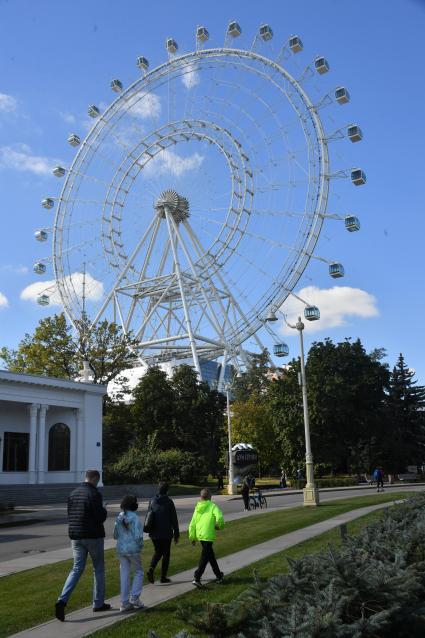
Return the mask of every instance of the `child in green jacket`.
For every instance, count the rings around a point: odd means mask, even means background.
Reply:
[[[224,528],[224,521],[222,512],[215,504],[211,502],[211,493],[209,489],[205,488],[200,493],[201,499],[196,506],[189,527],[189,538],[194,546],[197,540],[201,541],[202,550],[198,566],[194,574],[194,580],[191,582],[197,587],[202,587],[201,578],[209,562],[216,577],[216,582],[222,583],[224,575],[220,570],[216,560],[213,548],[213,543],[216,537],[215,530]]]

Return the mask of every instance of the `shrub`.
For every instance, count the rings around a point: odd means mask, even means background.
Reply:
[[[210,604],[200,614],[190,607],[179,610],[186,622],[194,626],[197,632],[216,638],[235,636],[240,638],[351,638],[355,636],[362,638],[410,638],[425,635],[425,580],[424,571],[425,549],[425,495],[420,495],[406,504],[391,508],[379,519],[367,527],[356,537],[347,537],[340,548],[331,547],[325,552],[305,556],[297,561],[291,560],[289,573],[276,575],[263,582],[255,575],[253,585],[228,604]],[[180,636],[189,636],[183,631]]]

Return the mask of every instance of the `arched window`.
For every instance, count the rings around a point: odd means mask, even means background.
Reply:
[[[70,429],[66,424],[58,423],[51,427],[49,431],[48,450],[48,471],[70,471]]]

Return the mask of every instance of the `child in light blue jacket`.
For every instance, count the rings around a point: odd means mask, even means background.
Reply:
[[[140,519],[135,512],[138,508],[137,498],[132,495],[126,495],[123,499],[120,506],[122,511],[116,516],[114,531],[114,537],[117,541],[116,548],[120,563],[121,602],[120,611],[125,612],[143,608],[144,604],[140,601],[140,597],[143,586],[143,578],[144,574],[141,562],[141,551],[143,547],[143,528]],[[134,573],[132,585],[131,582],[131,573]]]

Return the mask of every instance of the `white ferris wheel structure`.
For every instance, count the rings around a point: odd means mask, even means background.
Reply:
[[[326,133],[320,111],[334,104],[344,105],[351,99],[345,86],[338,86],[316,100],[308,96],[308,81],[329,71],[327,58],[320,56],[290,72],[303,47],[300,36],[291,36],[281,48],[270,50],[273,33],[269,25],[262,24],[249,47],[237,48],[242,29],[234,20],[227,25],[223,46],[209,48],[209,33],[203,25],[196,29],[195,50],[181,53],[174,38],[166,39],[167,60],[151,70],[145,56],[136,58],[141,74],[127,89],[117,78],[110,85],[117,98],[105,109],[91,104],[88,109],[91,127],[85,139],[72,132],[67,140],[77,151],[68,169],[57,165],[52,172],[64,181],[60,196],[43,198],[42,207],[54,210],[54,223],[35,232],[37,241],[52,239],[52,255],[35,262],[34,271],[42,276],[52,264],[56,290],[68,318],[74,324],[87,312],[92,326],[102,319],[112,320],[137,339],[140,362],[148,365],[170,360],[191,360],[200,375],[203,360],[221,360],[223,372],[228,362],[238,367],[246,361],[246,342],[254,340],[261,349],[260,328],[272,332],[266,320],[273,318],[294,290],[311,258],[325,262],[333,279],[345,275],[342,263],[314,254],[323,224],[328,218],[340,220],[349,232],[358,231],[361,223],[354,214],[328,213],[329,186],[332,179],[347,178],[356,186],[366,183],[365,173],[359,168],[331,170],[328,145],[337,140],[361,141],[362,130],[352,122]],[[318,320],[321,311],[304,299],[306,320]],[[37,299],[42,306],[51,302],[52,287],[46,286]],[[287,347],[274,337],[276,355],[286,354]]]

